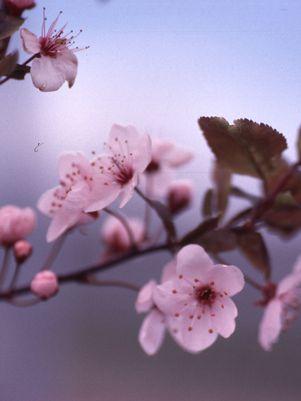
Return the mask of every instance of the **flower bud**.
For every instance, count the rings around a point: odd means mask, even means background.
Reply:
[[[167,197],[168,206],[171,213],[174,214],[178,213],[189,206],[192,200],[193,194],[193,188],[192,184],[190,180],[177,180],[170,185]]]
[[[23,239],[29,235],[34,229],[36,225],[36,217],[34,211],[30,208],[24,208],[22,209],[12,205],[8,205],[0,208],[0,243],[6,246],[14,244],[17,241]]]
[[[20,16],[24,10],[33,8],[35,5],[35,1],[33,0],[4,0],[4,3],[9,13],[15,16]]]
[[[18,240],[14,245],[13,250],[16,261],[21,264],[22,263],[26,261],[26,259],[30,257],[32,253],[32,246],[28,241],[24,240]]]
[[[101,234],[103,240],[107,246],[111,251],[120,252],[125,252],[131,248],[131,240],[127,231],[125,227],[117,218],[113,217],[108,217],[103,226]],[[142,222],[138,219],[134,218],[128,218],[127,221],[129,228],[131,231],[136,245],[140,244],[144,240],[145,232],[144,226]]]
[[[56,274],[51,271],[47,270],[45,270],[36,274],[31,283],[31,291],[40,298],[45,300],[53,296],[57,293],[59,288]]]

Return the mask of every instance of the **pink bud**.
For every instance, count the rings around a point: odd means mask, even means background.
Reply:
[[[57,293],[59,288],[56,274],[51,271],[47,270],[40,272],[36,274],[31,283],[31,291],[35,294],[42,299],[47,299],[53,296]]]
[[[168,200],[168,206],[171,213],[175,214],[181,211],[189,206],[192,200],[193,194],[193,188],[192,184],[190,180],[179,180],[172,182],[169,188],[167,202]]]
[[[15,16],[20,16],[21,14],[24,10],[33,8],[35,5],[35,1],[33,0],[4,0],[4,3],[6,7],[10,13],[11,14]]]
[[[30,208],[24,208],[22,209],[12,205],[8,205],[0,208],[0,242],[4,245],[12,245],[17,241],[26,237],[33,231],[36,225],[36,219],[34,211]]]
[[[25,262],[26,259],[31,256],[32,252],[32,246],[28,241],[24,240],[18,240],[14,245],[13,249],[15,258],[18,263],[22,263]]]
[[[102,228],[102,238],[105,243],[111,251],[120,252],[124,252],[130,249],[132,244],[127,231],[124,226],[119,220],[114,217],[108,217],[104,224]],[[138,245],[144,240],[145,232],[143,223],[139,219],[133,218],[128,218],[127,221],[129,227],[131,231],[136,245]]]

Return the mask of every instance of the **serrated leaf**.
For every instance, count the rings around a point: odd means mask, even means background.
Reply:
[[[285,137],[270,126],[263,124],[259,124],[247,119],[241,119],[235,120],[233,125],[230,125],[225,119],[216,117],[201,117],[199,120],[199,125],[203,132],[209,146],[220,163],[235,173],[257,177],[264,179],[276,168],[282,152],[287,148]]]
[[[268,251],[263,238],[260,233],[252,230],[238,229],[234,229],[233,231],[236,235],[237,244],[240,250],[251,263],[254,267],[258,269],[263,273],[266,278],[270,278],[271,269],[269,256]]]
[[[16,17],[8,15],[3,12],[0,12],[0,40],[10,37],[21,27],[25,20],[24,19],[20,17]]]
[[[274,231],[283,235],[288,236],[293,234],[301,229],[301,206],[297,205],[283,204],[276,205],[266,213],[263,218],[268,227]]]
[[[16,66],[18,59],[19,56],[18,51],[14,51],[6,56],[0,60],[0,76],[7,76],[11,74],[14,70]]]

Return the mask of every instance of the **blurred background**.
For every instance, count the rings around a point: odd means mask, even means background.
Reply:
[[[223,116],[230,121],[241,116],[270,124],[286,136],[289,145],[288,158],[295,159],[295,135],[301,119],[300,30],[301,5],[299,0],[231,0],[124,0],[46,1],[37,0],[37,8],[26,13],[27,19],[24,26],[36,33],[40,33],[44,5],[50,22],[62,9],[61,23],[67,22],[71,29],[84,29],[77,41],[78,46],[90,46],[90,50],[79,52],[79,73],[72,91],[65,86],[55,93],[41,93],[34,88],[29,76],[22,82],[10,81],[0,88],[1,117],[0,122],[0,205],[11,203],[21,206],[34,206],[42,192],[57,183],[57,157],[64,150],[100,150],[112,123],[133,124],[155,136],[170,138],[193,149],[197,155],[195,162],[181,172],[180,176],[194,178],[200,196],[210,184],[209,176],[212,157],[198,129],[197,118],[203,115]],[[0,305],[2,321],[0,332],[0,401],[234,401],[300,401],[301,387],[300,343],[301,339],[300,322],[284,335],[271,354],[262,351],[257,343],[257,328],[262,312],[253,305],[257,295],[251,288],[236,298],[240,311],[236,333],[228,340],[219,339],[213,347],[197,356],[185,353],[168,338],[156,357],[147,357],[138,346],[137,337],[142,318],[134,312],[135,294],[123,289],[84,288],[78,285],[68,285],[50,302],[26,309],[18,309],[5,304]],[[97,261],[101,252],[98,224],[88,228],[84,234],[77,233],[71,236],[53,268],[61,272],[75,269]],[[157,278],[169,255],[159,254],[147,259],[138,259],[106,273],[106,277],[119,277],[141,284],[153,277]],[[285,243],[270,234],[268,242],[277,279],[288,272],[300,251],[300,237]],[[23,281],[28,281],[40,266],[49,248],[44,238],[49,221],[39,214],[39,226],[31,238],[35,248],[34,257],[24,266]],[[199,217],[199,198],[193,212],[186,213],[178,221],[179,230],[186,231]],[[233,252],[226,259],[248,271],[251,266]],[[143,209],[139,201],[134,201],[126,209],[131,216]],[[236,181],[256,190],[257,181],[241,178]],[[10,48],[21,47],[16,34]],[[38,152],[33,151],[38,142],[43,143]],[[28,56],[21,52],[22,61]],[[233,210],[242,206],[237,202]]]

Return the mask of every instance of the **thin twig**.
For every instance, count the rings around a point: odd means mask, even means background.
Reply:
[[[120,280],[101,280],[97,278],[94,276],[88,276],[82,280],[81,283],[91,285],[97,286],[112,287],[119,287],[129,289],[133,291],[138,292],[140,289],[140,287],[132,283]]]
[[[4,248],[4,252],[2,264],[0,272],[0,289],[2,288],[6,278],[8,271],[9,265],[9,261],[10,247],[6,246]]]
[[[107,270],[119,264],[135,258],[143,256],[149,254],[161,251],[169,251],[170,245],[169,243],[163,243],[158,245],[139,250],[133,250],[115,259],[83,268],[73,272],[59,275],[57,277],[58,281],[61,285],[66,283],[77,282],[81,283],[86,276]],[[10,300],[15,297],[19,295],[23,295],[27,294],[31,292],[30,287],[30,284],[15,289],[11,291],[0,292],[0,300]]]
[[[119,220],[124,227],[126,231],[130,241],[132,248],[137,248],[137,244],[136,244],[133,232],[127,220],[122,214],[112,210],[108,208],[104,208],[103,211]]]
[[[54,242],[54,243],[40,270],[46,270],[50,269],[54,262],[58,256],[63,246],[69,232],[68,231],[64,233]]]
[[[33,55],[23,63],[22,62],[21,67],[25,67],[28,64],[34,59],[40,56],[40,53],[37,53]],[[2,85],[12,78],[12,74],[14,73],[12,73],[5,78],[0,81],[0,85]]]

